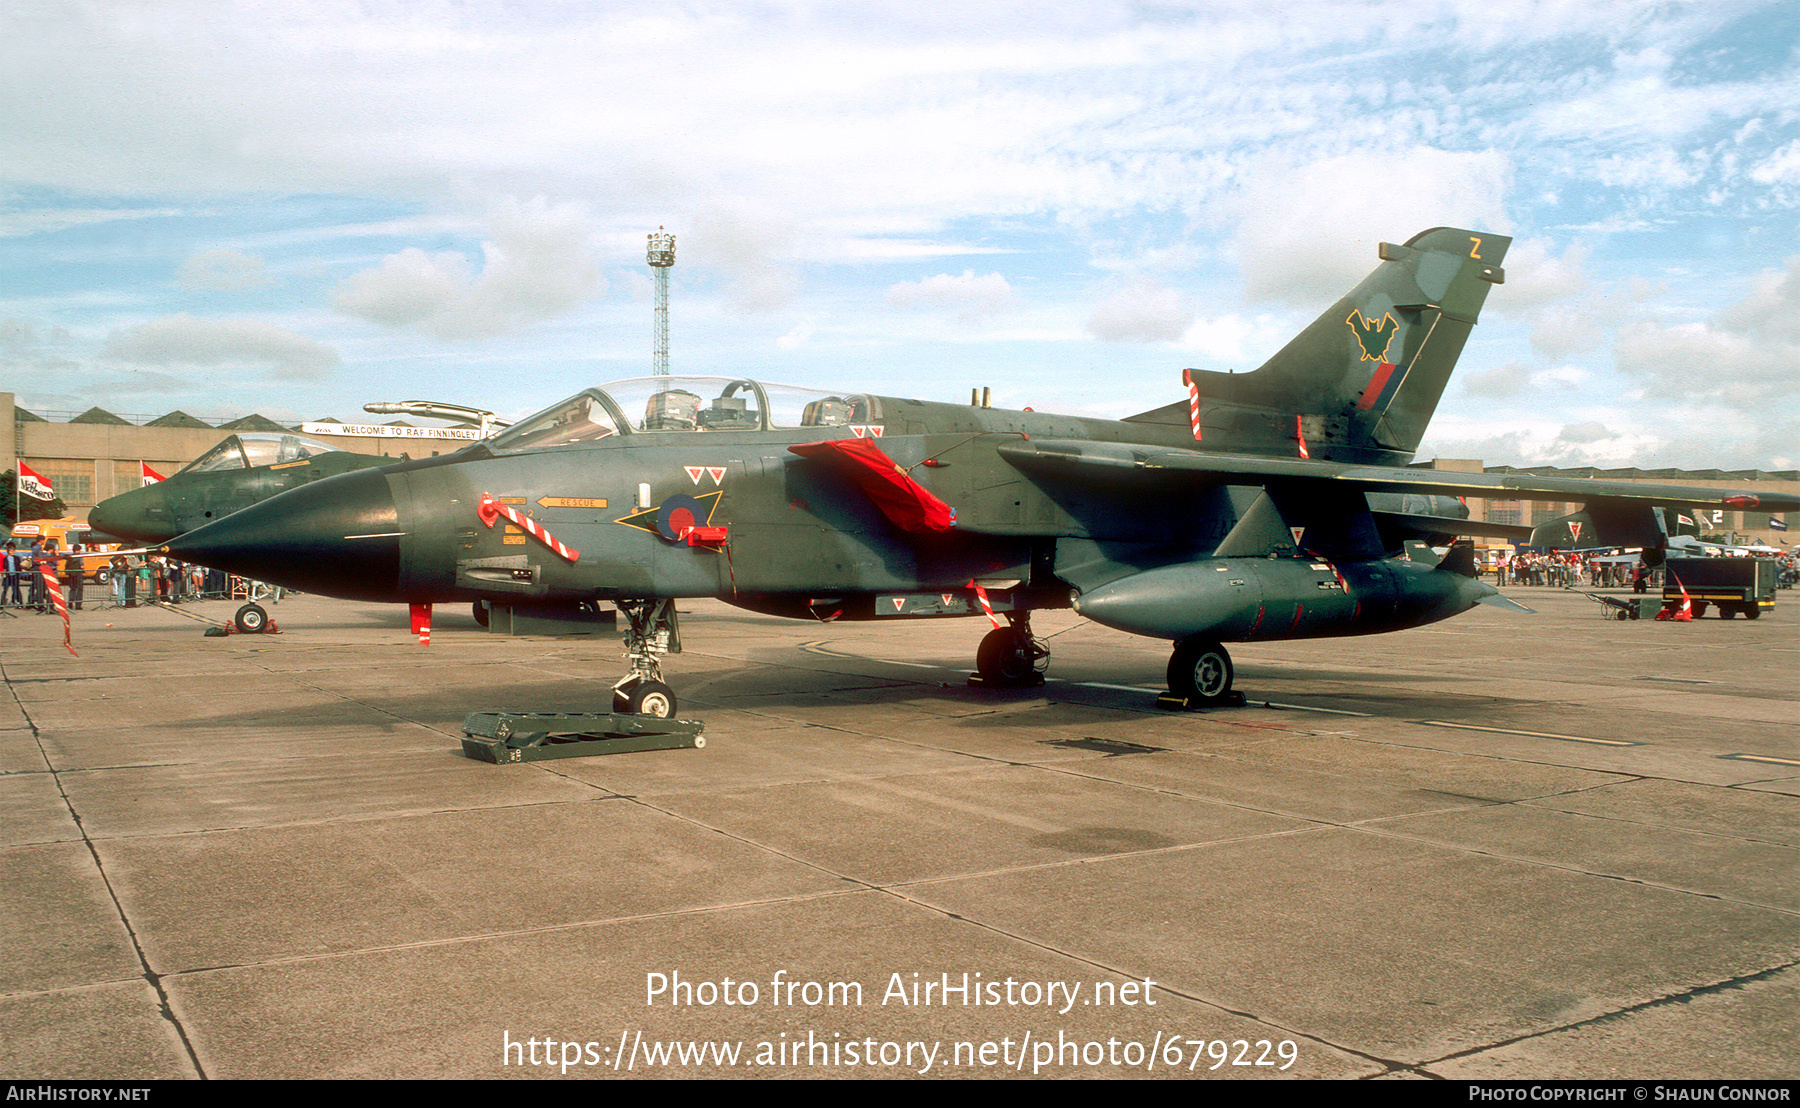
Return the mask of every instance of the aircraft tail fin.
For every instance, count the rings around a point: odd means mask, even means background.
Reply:
[[[1380,244],[1381,265],[1259,368],[1247,374],[1189,371],[1199,410],[1198,433],[1204,447],[1208,429],[1234,448],[1273,452],[1297,449],[1305,456],[1367,462],[1403,462],[1416,450],[1491,286],[1505,279],[1501,266],[1511,238],[1452,228],[1435,228],[1416,235],[1404,245]],[[1190,402],[1184,401],[1130,417],[1135,422],[1182,423],[1190,420]]]

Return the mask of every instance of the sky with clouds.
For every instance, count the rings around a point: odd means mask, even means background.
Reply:
[[[523,416],[591,384],[650,372],[653,313],[644,235],[662,225],[679,236],[670,294],[673,369],[952,401],[989,386],[997,404],[1118,417],[1182,398],[1181,368],[1252,370],[1377,263],[1375,247],[1441,224],[1513,236],[1506,267],[1419,453],[1510,464],[1791,469],[1800,465],[1800,5],[1790,0],[1466,0],[1119,3],[499,2],[12,0],[0,15],[0,386],[34,409],[358,419],[367,400],[439,399]]]

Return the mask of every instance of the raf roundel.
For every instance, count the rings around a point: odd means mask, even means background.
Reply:
[[[705,525],[710,515],[710,507],[697,498],[685,495],[676,495],[666,499],[657,512],[656,529],[666,540],[679,541],[690,530],[697,526]]]

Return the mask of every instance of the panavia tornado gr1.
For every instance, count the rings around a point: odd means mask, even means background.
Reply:
[[[1507,237],[1440,227],[1379,249],[1380,266],[1260,368],[1247,374],[1186,372],[1187,398],[1117,421],[785,387],[739,378],[653,377],[591,388],[457,454],[344,474],[284,493],[170,542],[172,555],[323,595],[424,605],[455,601],[531,605],[614,603],[626,618],[631,671],[615,687],[615,710],[672,716],[677,697],[661,677],[659,655],[679,649],[675,600],[707,596],[762,613],[823,621],[970,616],[994,621],[976,654],[978,676],[997,685],[1036,681],[1048,653],[1030,632],[1032,610],[1071,607],[1102,625],[1171,641],[1170,696],[1189,705],[1226,700],[1234,667],[1223,643],[1383,633],[1437,622],[1484,602],[1513,606],[1476,577],[1469,546],[1429,549],[1471,529],[1461,495],[1581,501],[1656,542],[1651,504],[1756,506],[1756,493],[1411,469],[1408,465],[1491,287],[1502,282]],[[1767,510],[1800,507],[1765,495]]]

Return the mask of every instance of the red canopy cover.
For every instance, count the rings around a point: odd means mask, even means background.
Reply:
[[[886,517],[901,530],[914,533],[943,532],[955,527],[955,510],[922,486],[869,439],[851,438],[792,445],[788,450],[803,457],[823,459],[835,465],[855,482]]]

